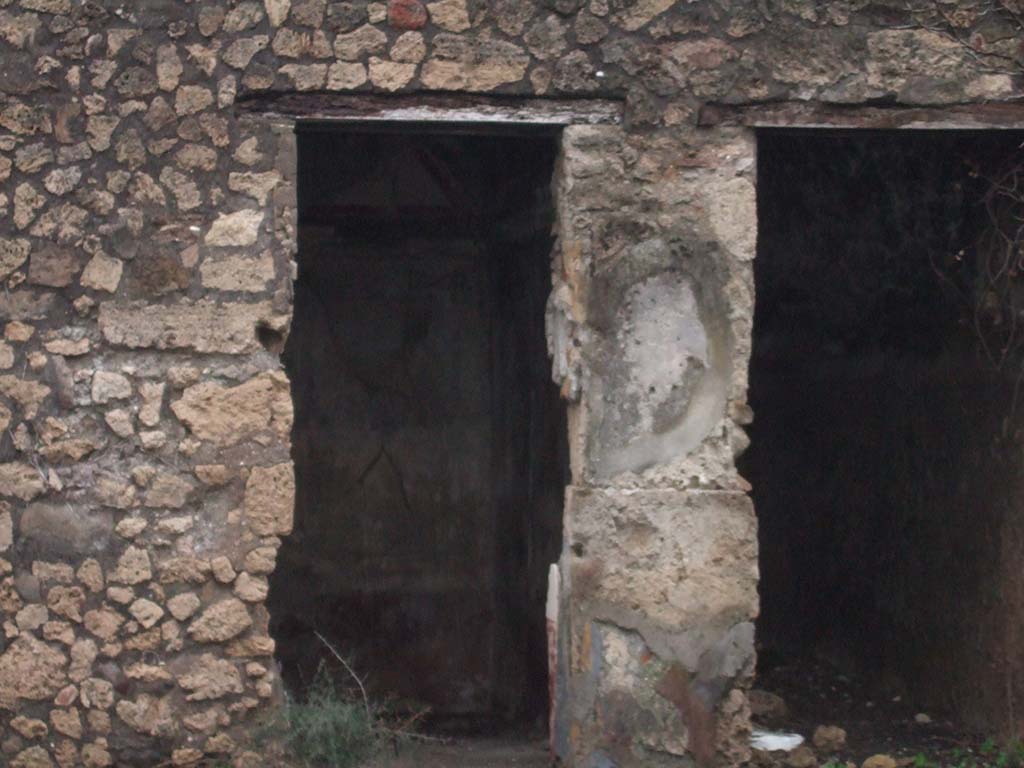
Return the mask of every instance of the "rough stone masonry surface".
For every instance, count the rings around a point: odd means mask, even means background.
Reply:
[[[588,768],[738,763],[746,759],[757,577],[755,519],[732,459],[746,444],[746,366],[750,343],[755,217],[754,136],[744,129],[696,127],[701,103],[803,100],[943,105],[1015,98],[1015,33],[1003,29],[1005,0],[990,14],[968,3],[930,19],[908,15],[905,2],[680,0],[481,0],[123,2],[118,0],[0,0],[0,432],[0,762],[17,767],[194,764],[205,757],[262,765],[246,736],[251,722],[280,701],[263,596],[281,538],[290,532],[294,487],[288,446],[291,404],[278,356],[259,343],[258,329],[287,332],[295,235],[294,138],[291,125],[238,112],[240,98],[294,91],[422,94],[428,91],[625,99],[623,126],[568,126],[557,171],[558,224],[548,325],[555,377],[570,403],[573,480],[567,496],[555,744],[566,765]]]

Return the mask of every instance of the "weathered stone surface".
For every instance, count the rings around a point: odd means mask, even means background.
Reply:
[[[51,722],[55,731],[68,737],[74,739],[79,739],[82,737],[83,729],[81,718],[77,709],[56,709],[51,711]]]
[[[62,652],[28,634],[24,634],[17,638],[0,657],[0,709],[17,709],[19,700],[40,701],[48,699],[57,693],[67,682],[68,657]]]
[[[235,581],[233,593],[245,602],[258,603],[262,602],[266,599],[269,588],[268,581],[263,577],[253,576],[246,572],[241,572]]]
[[[95,593],[102,591],[104,584],[104,580],[102,567],[96,559],[90,558],[83,562],[76,572],[76,577],[86,588]]]
[[[178,724],[174,709],[168,697],[160,698],[147,694],[141,694],[135,700],[123,699],[117,702],[115,709],[119,718],[131,728],[137,732],[153,736],[169,737],[173,735],[178,729]]]
[[[20,631],[26,632],[30,632],[38,629],[49,620],[49,612],[46,606],[39,604],[30,604],[20,609],[15,616],[15,623]]]
[[[294,473],[291,463],[283,463],[269,467],[253,467],[246,485],[244,508],[244,514],[251,530],[258,535],[276,535],[289,533],[292,529],[294,501]]]
[[[389,25],[398,29],[411,30],[421,29],[426,25],[428,18],[426,7],[418,0],[389,0],[387,11],[387,17]]]
[[[55,169],[46,175],[43,181],[44,188],[50,193],[57,196],[62,196],[73,190],[79,183],[82,177],[82,173],[80,168],[76,166],[71,166],[66,168],[61,168]]]
[[[231,172],[228,177],[228,188],[235,192],[239,192],[253,198],[261,205],[265,204],[270,194],[281,182],[281,174],[275,170],[265,172]]]
[[[44,344],[46,351],[52,354],[68,357],[78,357],[87,354],[90,350],[90,342],[88,338],[83,338],[76,341],[69,339],[55,339]],[[2,354],[0,354],[0,359],[2,359]]]
[[[40,247],[32,253],[29,262],[29,281],[35,284],[58,288],[70,285],[81,268],[81,264],[74,250],[53,244],[47,244]]]
[[[260,51],[266,49],[270,42],[269,36],[263,35],[257,35],[250,37],[238,39],[227,48],[222,57],[224,63],[231,67],[244,70],[249,64],[253,57]]]
[[[91,387],[91,395],[93,402],[103,404],[116,400],[130,398],[134,392],[130,380],[124,375],[109,371],[97,371],[93,376]]]
[[[212,105],[214,101],[213,93],[207,88],[200,86],[182,86],[177,89],[175,96],[175,111],[180,117],[198,113]]]
[[[102,115],[90,115],[86,123],[86,134],[89,147],[96,152],[101,152],[110,148],[112,135],[120,123],[120,118],[116,116]]]
[[[431,21],[443,30],[450,32],[461,32],[470,28],[470,20],[466,0],[436,0],[427,4]]]
[[[162,584],[188,583],[193,584],[202,584],[208,580],[211,570],[210,561],[192,556],[183,556],[163,560],[158,564],[159,578]]]
[[[166,44],[158,47],[156,61],[157,83],[160,90],[167,91],[174,91],[177,86],[184,71],[183,65],[177,51],[177,47],[172,44]]]
[[[203,200],[203,195],[199,188],[189,175],[176,170],[166,165],[160,172],[160,181],[171,193],[174,197],[179,211],[188,211],[200,206]]]
[[[327,5],[327,0],[299,0],[294,6],[292,14],[292,20],[298,24],[316,29],[322,28]]]
[[[311,64],[307,65],[297,64],[289,64],[279,68],[281,73],[292,80],[295,88],[300,91],[318,90],[323,88],[328,74],[328,64]]]
[[[52,150],[42,142],[20,147],[15,153],[14,166],[23,173],[30,174],[37,172],[47,165],[53,162],[54,156]]]
[[[97,678],[90,678],[82,681],[80,688],[82,703],[86,708],[109,709],[114,703],[114,693],[113,686],[109,681]]]
[[[129,612],[142,627],[147,629],[155,625],[164,616],[164,611],[159,605],[148,599],[140,598],[132,603],[129,608]]]
[[[338,35],[334,43],[335,56],[343,61],[357,61],[368,55],[384,53],[387,42],[387,37],[385,33],[371,25],[367,24],[352,32]]]
[[[123,261],[98,252],[87,264],[81,275],[80,282],[83,287],[110,293],[115,293],[120,282],[123,270]]]
[[[678,0],[639,0],[635,3],[632,3],[623,10],[613,16],[614,23],[627,31],[635,31],[646,25],[656,17],[673,6]]]
[[[276,55],[283,58],[301,58],[312,53],[312,35],[295,29],[287,28],[277,32],[273,39],[271,47]]]
[[[274,317],[269,302],[223,304],[207,300],[195,302],[182,301],[176,304],[152,306],[144,302],[122,303],[105,303],[100,306],[99,326],[106,340],[113,344],[134,348],[152,347],[158,349],[192,349],[198,352],[219,352],[235,354],[252,350],[257,345],[255,329],[259,321]]]
[[[271,253],[267,252],[256,258],[241,256],[232,256],[220,257],[211,255],[202,264],[200,268],[201,278],[203,286],[214,290],[258,293],[266,289],[267,285],[276,276]]]
[[[525,3],[518,0],[493,0],[492,8],[498,28],[507,35],[517,37],[523,32],[526,24],[536,11],[537,7],[535,3]]]
[[[0,238],[0,279],[4,279],[26,262],[30,253],[31,245],[29,240],[22,238]]]
[[[185,390],[181,398],[171,404],[171,410],[199,438],[224,446],[235,444],[269,430],[280,435],[286,434],[291,425],[292,407],[287,378],[276,371],[261,374],[238,386],[229,388],[209,382],[198,384]]]
[[[275,27],[281,26],[287,18],[291,7],[291,0],[264,0],[266,12],[271,25]]]
[[[330,90],[347,90],[356,88],[367,81],[367,70],[364,64],[356,62],[337,62],[329,67],[326,87]]]
[[[174,158],[177,165],[184,169],[195,171],[214,171],[217,166],[217,153],[213,148],[193,143],[189,143],[180,148],[175,154]]]
[[[144,497],[144,504],[148,507],[162,507],[175,509],[180,508],[186,504],[190,494],[195,487],[193,483],[181,476],[171,473],[161,472],[153,479]]]
[[[154,73],[145,68],[136,66],[127,68],[114,79],[114,86],[121,96],[128,98],[139,98],[154,93],[158,87],[157,80]]]
[[[249,552],[246,556],[244,563],[245,570],[253,574],[260,574],[264,575],[272,573],[275,567],[277,551],[275,547],[259,547]]]
[[[262,211],[252,209],[239,211],[232,213],[219,215],[210,228],[205,237],[205,244],[212,246],[246,246],[253,245],[258,238],[259,228],[263,221],[264,215]]]
[[[189,668],[188,672],[178,677],[178,684],[189,693],[185,698],[190,701],[203,701],[219,699],[230,694],[238,694],[243,692],[242,679],[237,667],[234,663],[218,658],[212,654],[206,653],[199,657]]]
[[[50,388],[43,384],[29,379],[22,379],[12,375],[1,375],[0,380],[0,393],[14,401],[22,410],[25,417],[30,419],[35,417],[40,406],[51,393]]]
[[[567,26],[557,15],[551,14],[535,22],[529,29],[523,38],[533,56],[543,61],[556,58],[564,52],[567,44],[565,37]]]
[[[24,14],[14,15],[4,11],[0,13],[0,36],[15,48],[22,49],[33,42],[41,25],[39,17],[33,14]]]
[[[369,61],[369,78],[373,85],[385,91],[398,91],[410,83],[416,71],[416,65],[399,63],[388,61],[372,56]]]
[[[36,739],[45,738],[49,731],[47,724],[43,721],[38,719],[25,717],[24,715],[20,715],[10,720],[10,726],[22,736],[27,739]]]
[[[47,607],[55,614],[78,623],[82,622],[82,612],[86,599],[85,591],[80,587],[61,587],[57,586],[50,589],[47,595]]]
[[[119,437],[126,438],[134,434],[135,429],[134,426],[132,413],[128,410],[119,408],[109,411],[105,414],[104,419],[109,428]]]
[[[152,578],[151,560],[147,551],[135,546],[130,546],[118,559],[116,568],[109,576],[109,582],[133,585],[145,582]]]
[[[209,607],[196,619],[191,624],[188,629],[188,633],[196,642],[207,643],[217,643],[224,642],[237,636],[248,629],[252,624],[252,619],[244,603],[235,598],[228,598]]]
[[[587,45],[596,43],[603,39],[609,32],[607,25],[594,15],[586,12],[581,12],[577,17],[574,27],[575,37],[580,44]]]
[[[426,56],[426,45],[422,33],[410,31],[399,36],[390,49],[390,57],[393,62],[420,63]]]
[[[48,752],[42,746],[31,746],[15,755],[11,763],[11,768],[54,768],[54,764]]]
[[[13,524],[11,514],[4,504],[0,504],[0,552],[4,552],[10,548],[13,543]]]
[[[83,619],[83,624],[86,630],[100,639],[107,642],[113,641],[117,636],[125,620],[118,612],[108,608],[103,608],[86,612]]]
[[[586,551],[587,562],[632,562],[636,565],[623,571],[606,572],[590,597],[614,604],[630,604],[654,621],[695,626],[710,621],[722,624],[752,622],[757,604],[756,523],[749,498],[741,493],[705,493],[670,490],[624,491],[572,489],[569,496],[567,518],[572,521],[568,534],[571,542]],[[634,540],[614,535],[611,528],[644,530],[648,533]],[[586,567],[586,562],[576,562],[574,568]]]
[[[0,463],[0,496],[15,497],[25,501],[29,501],[41,495],[46,490],[46,485],[38,470],[33,466],[19,462]]]
[[[210,563],[213,575],[216,580],[223,584],[229,584],[235,580],[237,574],[229,558],[225,556],[220,556],[212,559]]]
[[[174,618],[179,621],[185,621],[189,618],[199,609],[201,602],[198,596],[195,593],[187,592],[172,597],[167,603],[169,611]]]
[[[98,650],[94,641],[87,638],[78,638],[72,645],[70,651],[70,665],[68,671],[68,678],[74,682],[80,682],[88,677],[91,672],[92,665],[98,655]]]
[[[471,40],[455,35],[446,33],[435,36],[433,57],[422,64],[421,80],[427,88],[445,90],[473,90],[488,91],[504,84],[517,82],[525,76],[530,56],[521,48],[510,42],[495,40]]]
[[[162,382],[143,382],[139,388],[143,403],[139,410],[139,420],[144,426],[155,427],[160,423],[163,401],[166,385]]]
[[[257,25],[264,18],[264,11],[260,4],[251,0],[247,0],[238,4],[227,13],[222,27],[225,32],[236,33],[249,29]]]

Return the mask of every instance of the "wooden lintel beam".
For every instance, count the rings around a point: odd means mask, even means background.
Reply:
[[[745,105],[705,104],[700,111],[698,122],[701,127],[736,126],[759,128],[890,129],[949,129],[953,130],[992,129],[1024,129],[1024,102],[1007,102],[918,107],[902,106],[871,106],[826,104],[815,102],[783,102],[767,104]]]
[[[244,98],[236,103],[239,113],[282,118],[313,125],[319,122],[416,124],[433,123],[557,127],[575,124],[618,124],[622,122],[623,101],[607,99],[557,99],[455,94],[412,94],[389,96],[370,94],[288,93]]]

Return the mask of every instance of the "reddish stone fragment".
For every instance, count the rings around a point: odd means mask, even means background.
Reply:
[[[428,16],[425,6],[418,0],[390,0],[388,6],[388,22],[393,27],[408,30],[422,29],[426,24]]]

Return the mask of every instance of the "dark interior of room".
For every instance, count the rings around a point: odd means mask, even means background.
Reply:
[[[862,687],[864,697],[952,717],[965,726],[997,730],[1007,725],[1007,704],[1019,684],[1020,536],[1019,364],[995,365],[978,337],[999,341],[1007,319],[988,317],[978,269],[989,218],[982,202],[991,176],[1020,154],[1024,136],[1017,132],[764,130],[758,134],[759,245],[755,264],[756,304],[753,353],[750,370],[751,445],[738,464],[750,484],[759,522],[761,614],[757,629],[759,687],[783,686],[799,670],[824,668]],[[826,722],[839,697],[833,689],[814,692],[804,702],[808,721]]]
[[[490,732],[545,723],[548,702],[544,605],[548,568],[561,554],[562,496],[568,477],[565,411],[551,378],[543,320],[550,288],[553,209],[551,183],[556,152],[553,135],[485,135],[448,131],[331,130],[313,124],[298,134],[299,247],[294,319],[283,357],[296,405],[293,444],[297,488],[295,532],[283,544],[270,592],[271,629],[286,682],[299,695],[330,653],[314,634],[320,633],[349,660],[375,698],[399,712],[428,712],[427,729],[448,732]]]

